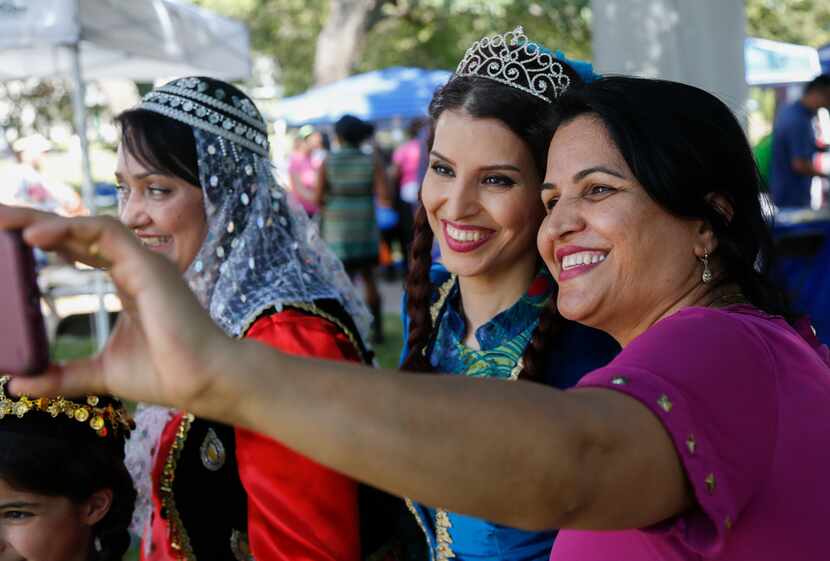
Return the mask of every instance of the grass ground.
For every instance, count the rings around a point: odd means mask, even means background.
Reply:
[[[392,314],[384,314],[384,326],[385,334],[384,343],[373,346],[380,366],[388,368],[395,368],[398,363],[399,354],[402,347],[402,326],[400,316]],[[95,352],[94,340],[88,337],[62,336],[57,339],[53,345],[51,350],[54,361],[62,361],[89,356]]]
[[[402,335],[403,329],[400,315],[384,314],[384,342],[379,345],[374,345],[376,355],[380,366],[387,368],[396,368],[398,365],[399,357],[402,347]]]
[[[53,344],[51,350],[51,354],[54,360],[59,361],[65,361],[77,358],[81,358],[89,356],[93,354],[95,350],[95,343],[93,338],[88,337],[62,336],[57,339]]]

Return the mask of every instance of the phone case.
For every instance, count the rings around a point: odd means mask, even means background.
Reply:
[[[49,360],[48,341],[40,305],[40,292],[38,287],[32,250],[25,244],[19,231],[0,230],[0,374],[27,375],[37,374],[47,368]]]

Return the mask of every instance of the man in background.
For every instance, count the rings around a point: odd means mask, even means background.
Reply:
[[[770,177],[770,191],[775,205],[779,207],[809,207],[811,202],[811,184],[814,177],[827,177],[815,166],[814,157],[818,149],[816,139],[814,119],[819,109],[830,108],[830,74],[822,74],[814,79],[806,86],[800,99],[782,108],[776,118],[773,129],[772,154],[772,161]]]

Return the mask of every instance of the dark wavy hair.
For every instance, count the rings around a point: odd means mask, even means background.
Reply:
[[[54,419],[47,413],[31,411],[20,419],[8,414],[0,423],[0,477],[11,487],[28,492],[51,496],[61,496],[79,504],[101,489],[112,489],[112,503],[108,512],[92,529],[92,536],[100,542],[101,551],[91,551],[89,559],[96,561],[121,561],[130,544],[131,539],[128,530],[132,517],[136,496],[132,480],[124,464],[124,436],[111,433],[106,437],[99,437],[89,425],[61,415]],[[102,396],[99,406],[118,403]]]
[[[454,76],[436,92],[429,107],[431,128],[427,143],[430,151],[434,142],[435,126],[441,115],[447,110],[462,110],[474,118],[499,120],[524,142],[531,154],[539,178],[544,177],[549,143],[554,129],[555,106],[523,91],[489,79],[473,76]],[[410,254],[410,268],[406,283],[409,322],[408,343],[409,352],[402,365],[403,370],[418,372],[430,372],[432,367],[425,353],[434,328],[430,312],[432,289],[429,276],[434,235],[429,225],[425,209],[421,205],[416,214]],[[524,368],[521,374],[522,379],[538,380],[544,371],[546,351],[566,322],[557,312],[554,295],[543,312],[523,357]],[[582,86],[582,78],[566,64],[562,64],[573,88]]]
[[[116,116],[115,120],[121,129],[121,141],[123,148],[144,166],[149,169],[182,179],[196,186],[200,185],[198,169],[198,161],[195,137],[191,127],[183,123],[154,112],[142,109],[130,109]]]
[[[713,254],[722,269],[717,283],[735,283],[750,303],[768,313],[782,316],[792,321],[796,318],[784,291],[771,279],[770,272],[776,259],[771,230],[762,210],[760,176],[744,131],[728,107],[712,94],[693,86],[667,81],[620,76],[599,79],[587,87],[566,92],[559,101],[559,126],[586,114],[601,120],[636,179],[655,202],[672,215],[688,219],[702,219],[711,226],[719,244]],[[732,207],[732,217],[717,208],[710,201],[712,193],[722,195]]]

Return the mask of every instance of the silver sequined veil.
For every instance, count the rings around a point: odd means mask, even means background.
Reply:
[[[208,230],[202,246],[184,275],[192,290],[213,319],[229,336],[241,337],[263,312],[295,303],[309,303],[323,299],[337,300],[352,318],[363,341],[367,341],[371,317],[339,261],[323,242],[314,224],[310,222],[304,211],[293,203],[276,180],[269,154],[266,123],[252,102],[224,83],[207,78],[190,77],[173,81],[147,94],[137,108],[155,112],[192,126],[195,137],[200,185],[203,191]],[[140,534],[146,526],[150,510],[150,470],[160,434],[170,415],[162,408],[142,405],[136,415],[138,427],[127,446],[127,462],[140,494],[132,529]]]

